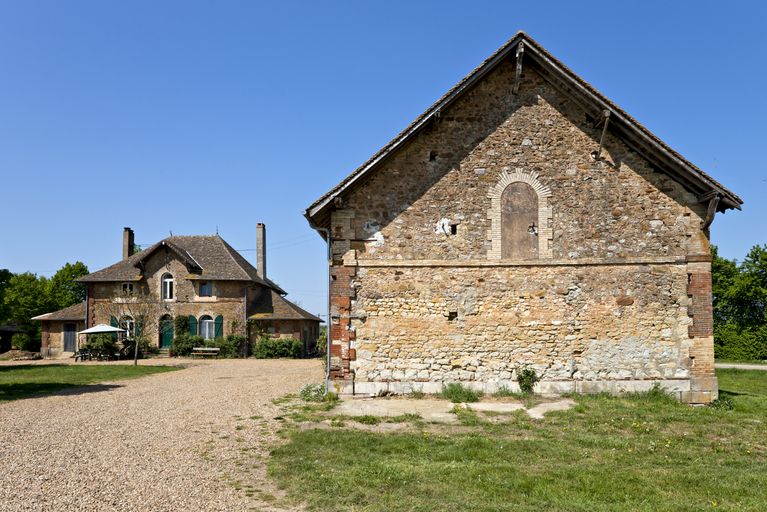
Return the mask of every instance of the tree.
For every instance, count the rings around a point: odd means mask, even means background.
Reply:
[[[5,290],[8,286],[10,280],[13,275],[8,269],[0,269],[0,324],[6,323],[8,314],[4,302],[4,294]]]
[[[719,257],[716,247],[712,247],[712,281],[715,351],[717,358],[749,360],[754,359],[767,359],[767,246],[757,246],[751,248],[744,261],[739,266],[735,260],[729,260]]]
[[[89,273],[88,267],[83,263],[78,261],[73,264],[67,263],[60,269],[55,274],[49,282],[49,299],[56,309],[61,309],[84,301],[86,293],[84,285],[76,282],[76,279]]]
[[[127,328],[126,320],[129,316],[133,323],[133,333],[128,333],[134,344],[134,365],[137,364],[139,344],[148,344],[148,340],[159,335],[159,319],[166,311],[164,306],[157,296],[146,290],[135,290],[130,292],[126,291],[120,296],[109,302],[97,304],[97,316],[113,317],[117,320],[120,327]]]
[[[31,317],[52,311],[51,302],[48,295],[48,279],[27,272],[20,274],[13,275],[10,279],[3,295],[3,303],[9,320],[18,324],[27,324]]]

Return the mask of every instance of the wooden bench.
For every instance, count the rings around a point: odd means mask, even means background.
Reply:
[[[193,347],[191,355],[193,359],[196,356],[210,356],[217,357],[219,354],[221,348],[213,347]]]

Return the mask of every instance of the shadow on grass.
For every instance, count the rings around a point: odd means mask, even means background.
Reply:
[[[75,384],[51,382],[44,383],[26,383],[0,384],[0,402],[55,395],[76,395],[101,392],[122,387],[122,385],[110,384]]]

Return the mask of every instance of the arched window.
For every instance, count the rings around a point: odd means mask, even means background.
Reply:
[[[215,335],[215,328],[214,321],[212,317],[207,315],[203,315],[199,320],[199,335],[206,339],[213,339]]]
[[[528,183],[516,182],[508,185],[501,195],[501,245],[502,259],[526,260],[538,258],[538,198],[536,192]]]
[[[525,172],[519,169],[512,172],[505,170],[501,172],[498,183],[489,190],[490,208],[488,215],[490,226],[488,236],[491,246],[488,252],[488,258],[492,260],[524,260],[553,257],[551,243],[553,239],[552,218],[552,209],[548,202],[552,191],[538,179],[538,174],[534,172]]]
[[[172,275],[168,273],[162,275],[161,281],[162,299],[165,300],[172,300],[174,297],[174,280]]]
[[[135,323],[133,318],[129,315],[124,315],[120,320],[120,328],[124,329],[127,331],[124,333],[126,338],[131,339],[135,336]]]

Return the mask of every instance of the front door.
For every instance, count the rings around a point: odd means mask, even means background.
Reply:
[[[167,349],[171,347],[173,340],[173,336],[174,332],[173,323],[172,319],[168,316],[164,316],[160,321],[160,348]]]
[[[74,352],[76,343],[76,324],[68,323],[63,324],[63,352]]]

